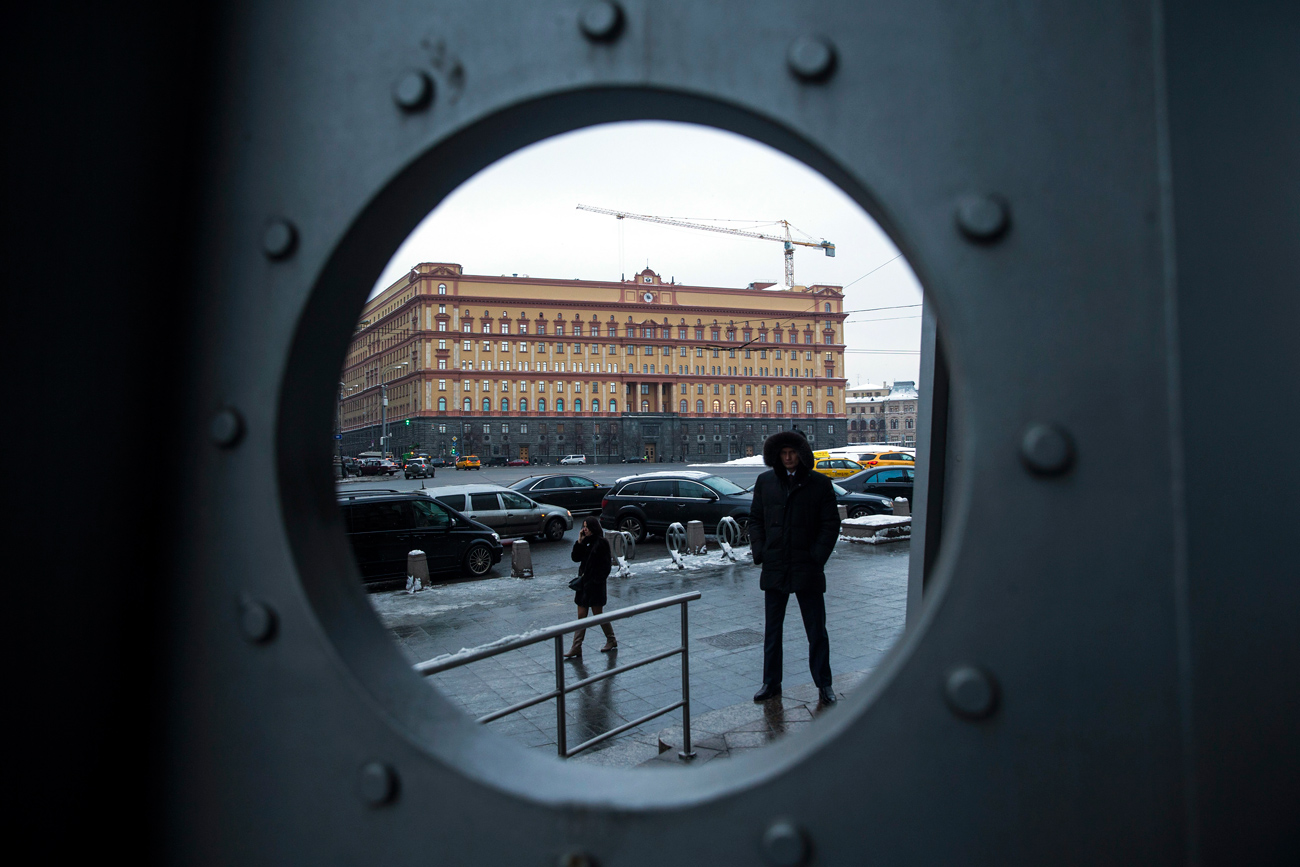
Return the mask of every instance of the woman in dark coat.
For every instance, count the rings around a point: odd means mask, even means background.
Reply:
[[[589,610],[593,614],[601,614],[607,599],[607,581],[611,568],[611,553],[609,544],[605,539],[598,518],[589,515],[585,520],[571,554],[572,561],[579,563],[579,579],[574,600],[578,609],[578,620],[587,617]],[[572,647],[564,654],[565,658],[580,657],[586,629],[580,629],[575,632]],[[601,627],[606,638],[606,643],[601,652],[610,652],[618,647],[611,623],[602,623]]]

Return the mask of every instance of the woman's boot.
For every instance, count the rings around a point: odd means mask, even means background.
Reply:
[[[606,640],[605,645],[601,648],[601,652],[610,652],[617,649],[617,643],[611,623],[606,622],[601,624]]]
[[[580,657],[582,652],[582,645],[585,635],[585,629],[576,631],[570,649],[563,654],[565,659]]]

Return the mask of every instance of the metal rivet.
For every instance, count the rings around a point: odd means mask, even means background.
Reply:
[[[557,861],[557,867],[596,867],[596,863],[590,855],[583,851],[575,850],[563,854]]]
[[[365,765],[360,771],[359,794],[363,801],[372,806],[380,806],[390,803],[395,799],[398,789],[398,779],[395,771],[388,765],[378,762],[372,762]]]
[[[1021,446],[1021,456],[1026,468],[1039,475],[1049,476],[1062,474],[1072,466],[1074,458],[1074,450],[1072,442],[1068,434],[1056,425],[1037,423],[1029,426],[1022,437]]]
[[[837,58],[834,46],[828,41],[820,37],[803,35],[792,42],[787,53],[787,61],[790,71],[800,79],[807,82],[824,81],[834,72]]]
[[[242,633],[247,640],[253,643],[263,643],[271,639],[275,634],[277,622],[275,612],[267,605],[244,594],[240,601],[239,608],[239,624]]]
[[[989,243],[995,241],[1004,235],[1010,225],[1009,206],[1000,196],[990,195],[973,195],[964,197],[958,202],[955,215],[958,229],[970,240],[982,243]]]
[[[763,835],[762,845],[766,861],[774,867],[798,867],[806,863],[810,850],[809,842],[807,836],[799,826],[788,820],[779,820],[772,823]]]
[[[291,222],[276,217],[267,223],[263,236],[263,249],[266,256],[272,260],[282,260],[290,256],[294,251],[297,245],[298,235],[296,228]]]
[[[224,448],[228,448],[237,444],[242,437],[244,429],[243,420],[239,413],[231,408],[223,408],[214,415],[210,423],[209,434],[213,443]]]
[[[998,697],[996,684],[990,675],[973,666],[959,666],[951,671],[946,679],[945,692],[947,702],[954,713],[966,719],[981,719],[990,715],[996,708]]]
[[[425,72],[418,70],[408,70],[394,84],[392,93],[395,103],[406,112],[413,112],[422,110],[428,107],[432,102],[435,88],[433,80]]]
[[[618,3],[603,2],[592,2],[585,5],[579,15],[580,28],[585,36],[592,41],[605,42],[614,41],[621,33],[624,22],[624,13]]]

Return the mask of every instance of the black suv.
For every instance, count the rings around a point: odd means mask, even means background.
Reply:
[[[665,472],[647,473],[618,479],[604,500],[600,519],[602,527],[630,532],[640,542],[650,533],[663,533],[672,524],[701,520],[707,533],[714,533],[720,520],[728,516],[737,519],[744,531],[748,525],[753,493],[724,477],[696,471]]]
[[[338,499],[354,554],[367,586],[404,582],[407,574],[407,553],[417,549],[425,552],[430,576],[467,574],[473,577],[482,577],[502,558],[503,550],[498,533],[421,493],[369,490],[340,492]]]

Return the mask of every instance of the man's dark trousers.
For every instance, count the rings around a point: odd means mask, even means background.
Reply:
[[[832,685],[824,594],[819,591],[802,591],[796,593],[809,645],[809,666],[814,684],[819,687],[828,687]],[[778,591],[765,591],[765,623],[763,683],[776,685],[782,683],[783,657],[783,623],[790,594]]]

